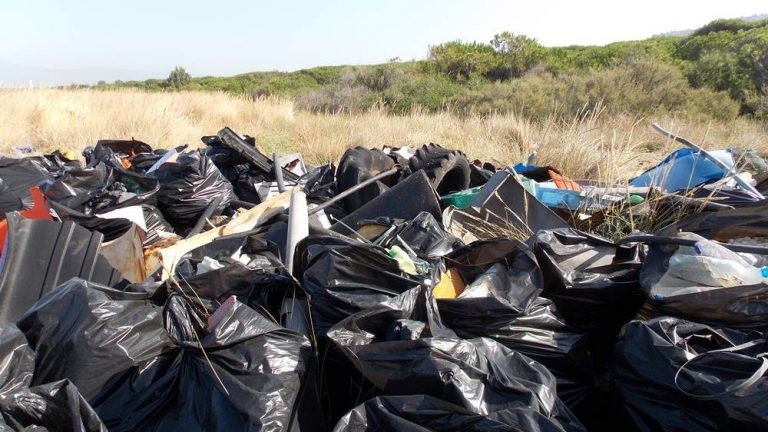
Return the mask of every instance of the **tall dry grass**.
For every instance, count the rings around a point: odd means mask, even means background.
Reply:
[[[524,161],[531,152],[538,151],[537,162],[556,166],[569,176],[580,178],[619,179],[629,178],[658,162],[660,156],[680,146],[650,130],[649,124],[654,120],[708,148],[736,147],[753,148],[763,153],[768,152],[768,125],[742,118],[729,123],[705,122],[679,118],[644,119],[627,116],[607,116],[596,113],[578,119],[535,122],[512,114],[468,117],[461,117],[448,112],[438,113],[414,112],[406,116],[389,116],[382,109],[360,114],[313,114],[295,110],[290,100],[274,98],[255,100],[221,93],[199,92],[150,93],[133,90],[110,91],[34,89],[30,90],[0,90],[0,153],[10,154],[15,146],[32,146],[42,152],[64,147],[77,151],[101,138],[136,138],[161,149],[183,144],[200,145],[200,136],[214,134],[225,125],[256,138],[264,153],[298,151],[312,164],[335,160],[350,146],[418,146],[431,141],[464,151],[471,157],[507,164]]]

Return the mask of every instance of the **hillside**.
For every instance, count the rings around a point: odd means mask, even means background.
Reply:
[[[176,90],[222,91],[254,97],[272,95],[292,98],[297,108],[315,112],[362,112],[378,106],[393,114],[405,114],[416,108],[432,112],[448,109],[461,113],[517,112],[533,118],[546,118],[553,114],[567,118],[598,110],[639,115],[662,113],[726,120],[745,115],[761,118],[768,116],[768,20],[736,20],[716,20],[684,36],[660,36],[638,41],[617,42],[603,46],[544,47],[528,37],[504,32],[488,43],[452,41],[431,47],[428,60],[403,62],[396,59],[386,64],[358,66],[325,66],[291,72],[256,72],[227,77],[180,77],[176,80],[157,79],[111,83],[98,86],[105,89],[130,87],[153,91]]]

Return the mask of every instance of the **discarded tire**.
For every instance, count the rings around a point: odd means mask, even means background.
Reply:
[[[394,167],[395,161],[379,149],[366,149],[359,146],[346,151],[340,161],[336,176],[337,192],[341,193],[354,186]],[[367,186],[345,198],[344,202],[349,213],[353,211],[382,194],[397,182],[397,178],[393,177],[379,181]]]
[[[470,164],[465,155],[461,152],[448,150],[437,144],[432,143],[422,146],[410,160],[409,165],[411,172],[424,169],[433,187],[440,196],[453,192],[461,191],[466,189],[470,186],[471,171]]]

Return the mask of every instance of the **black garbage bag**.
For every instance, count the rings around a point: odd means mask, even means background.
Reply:
[[[477,257],[482,249],[491,248],[511,251],[488,268],[488,262],[479,262],[478,267],[487,267],[486,271],[473,279],[464,279],[467,285],[462,294],[456,298],[440,298],[436,300],[442,322],[459,336],[466,339],[481,337],[491,338],[514,351],[521,353],[543,364],[557,378],[557,394],[569,407],[574,408],[589,396],[593,388],[592,366],[587,337],[584,333],[568,325],[555,308],[551,300],[539,297],[544,285],[541,272],[531,251],[519,241],[505,239],[493,242],[476,242],[452,253],[446,261],[450,269],[454,260],[461,263],[465,274],[473,260],[465,256]]]
[[[336,167],[331,163],[311,169],[306,175],[301,178],[300,184],[303,184],[303,189],[306,194],[308,203],[320,205],[337,195],[336,181],[335,179]],[[323,211],[337,220],[343,219],[348,213],[342,200],[332,204],[324,209]]]
[[[64,380],[45,384],[30,388],[34,370],[35,357],[23,333],[13,324],[0,324],[0,430],[37,430],[38,428],[46,430],[97,431],[107,431],[92,409],[71,382]]]
[[[472,432],[491,431],[528,432],[554,432],[567,431],[561,425],[534,409],[523,407],[517,407],[496,411],[486,415],[480,415],[464,408],[430,396],[422,395],[411,395],[407,396],[382,396],[371,399],[356,407],[342,418],[334,428],[334,432],[379,431],[399,431],[408,432],[443,431],[447,432],[460,431]]]
[[[657,231],[656,235],[672,237],[681,231],[695,233],[711,240],[726,242],[732,239],[748,237],[768,238],[768,203],[763,202],[763,204],[754,206],[723,210],[715,212],[692,214]]]
[[[154,303],[163,304],[172,293],[191,294],[190,290],[211,313],[233,295],[241,302],[256,310],[264,312],[283,326],[309,337],[310,333],[307,299],[300,285],[285,269],[280,260],[278,247],[273,243],[252,235],[246,234],[218,240],[189,252],[186,258],[177,265],[177,272],[183,279],[182,284],[169,280],[163,283],[160,290],[153,292]],[[201,263],[205,260],[215,260],[219,267],[203,273]],[[238,260],[232,258],[237,255]]]
[[[380,149],[368,149],[358,146],[347,150],[341,158],[336,173],[336,188],[339,194],[373,177],[394,167],[395,161]],[[396,184],[401,176],[397,173],[393,175],[373,183],[361,189],[343,199],[347,212],[352,212],[380,195]]]
[[[157,196],[159,208],[177,232],[181,233],[192,228],[214,199],[223,198],[215,211],[219,212],[223,211],[235,197],[230,183],[220,172],[209,158],[198,153],[184,153],[179,156],[176,162],[164,163],[157,171],[157,175],[160,185],[160,189]]]
[[[163,232],[173,234],[174,232],[173,227],[167,222],[158,208],[151,205],[142,205],[142,212],[143,212],[146,230],[146,236],[143,244],[145,248],[155,243],[161,239],[159,232]]]
[[[43,189],[47,199],[54,201],[72,209],[85,213],[86,204],[92,199],[101,195],[109,185],[114,184],[113,171],[103,164],[99,164],[92,167],[76,170],[69,171],[52,183]]]
[[[311,352],[308,339],[278,326],[247,306],[232,299],[212,314],[206,314],[195,301],[176,295],[171,296],[162,308],[147,301],[144,293],[120,292],[73,279],[37,303],[19,321],[19,326],[37,352],[34,383],[66,378],[83,388],[82,392],[110,430],[289,430],[295,414],[294,406],[299,396],[301,383]]]
[[[767,284],[747,285],[715,289],[679,279],[667,274],[669,258],[676,253],[679,247],[664,241],[651,244],[640,274],[641,284],[648,298],[648,303],[644,306],[643,315],[648,317],[652,316],[667,315],[732,327],[755,327],[768,328],[765,324],[768,318]],[[768,238],[768,205],[752,206],[691,215],[658,231],[656,236],[674,238],[679,231],[695,233],[707,239],[727,243],[742,238],[764,239]]]
[[[753,327],[768,328],[768,284],[764,283],[729,287],[711,287],[677,278],[668,273],[669,258],[678,251],[679,246],[672,244],[651,244],[640,274],[641,284],[648,298],[648,304],[644,308],[645,314],[650,316],[669,315],[692,320],[734,327]]]
[[[239,200],[259,204],[261,200],[256,184],[266,181],[272,181],[274,176],[271,172],[266,171],[251,163],[244,157],[243,153],[232,148],[224,143],[219,136],[206,136],[201,139],[207,146],[204,151],[205,155],[211,159],[219,170],[232,185],[234,193]],[[255,140],[247,136],[245,140],[250,145],[255,146]]]
[[[101,162],[112,167],[124,167],[122,160],[127,159],[138,154],[152,154],[152,147],[141,141],[130,139],[132,140],[99,140],[93,150],[86,155],[86,160],[87,166],[91,167]]]
[[[355,368],[382,393],[389,396],[408,395],[427,395],[464,408],[476,414],[487,415],[498,411],[519,407],[529,408],[562,425],[565,430],[584,430],[580,423],[557,396],[555,378],[544,366],[520,353],[511,350],[488,338],[460,339],[442,324],[428,288],[418,287],[343,320],[328,332],[328,336],[346,355]],[[402,325],[404,320],[422,322],[425,326],[422,331],[402,333],[392,331],[393,327]]]
[[[768,344],[762,333],[752,330],[741,330],[711,326],[670,317],[661,317],[648,321],[632,321],[625,326],[616,348],[616,359],[610,380],[617,401],[627,413],[633,429],[640,431],[750,431],[763,430],[768,422],[768,379],[763,375],[768,367],[765,355],[768,350]]]
[[[612,352],[615,339],[622,326],[634,317],[645,299],[639,283],[639,274],[644,256],[639,246],[619,246],[602,237],[568,228],[538,231],[530,241],[544,277],[544,290],[542,295],[553,300],[568,323],[590,335],[592,351],[598,365],[604,365]]]
[[[5,219],[5,214],[14,211],[21,211],[31,208],[34,204],[33,199],[29,192],[29,189],[48,179],[52,178],[52,174],[45,169],[41,164],[30,158],[26,159],[22,159],[0,158],[0,220]]]
[[[129,206],[146,204],[153,205],[156,201],[156,196],[159,190],[159,185],[156,179],[109,166],[100,163],[92,167],[83,169],[68,170],[51,184],[43,188],[47,199],[67,208],[72,212],[87,215],[91,215]]]
[[[66,379],[25,389],[9,396],[0,397],[0,408],[3,423],[13,429],[21,431],[36,430],[63,431],[81,431],[106,432],[107,429],[89,404],[72,383]]]
[[[380,247],[334,236],[318,235],[311,235],[298,244],[295,252],[294,275],[301,283],[310,300],[313,321],[316,332],[323,336],[331,326],[351,315],[366,309],[421,284],[424,279],[403,273],[399,268],[398,263]]]

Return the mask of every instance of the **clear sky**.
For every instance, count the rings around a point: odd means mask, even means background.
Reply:
[[[320,65],[380,63],[397,56],[404,60],[425,58],[429,45],[457,39],[487,41],[496,33],[506,30],[536,38],[543,45],[603,44],[619,40],[641,39],[659,33],[698,27],[716,18],[768,13],[768,1],[746,0],[707,1],[645,0],[631,2],[587,0],[468,1],[450,0],[333,0],[233,1],[163,0],[0,0],[0,61],[52,69],[105,68],[167,74],[176,64],[185,67],[193,76],[226,75],[259,70],[291,70]]]

